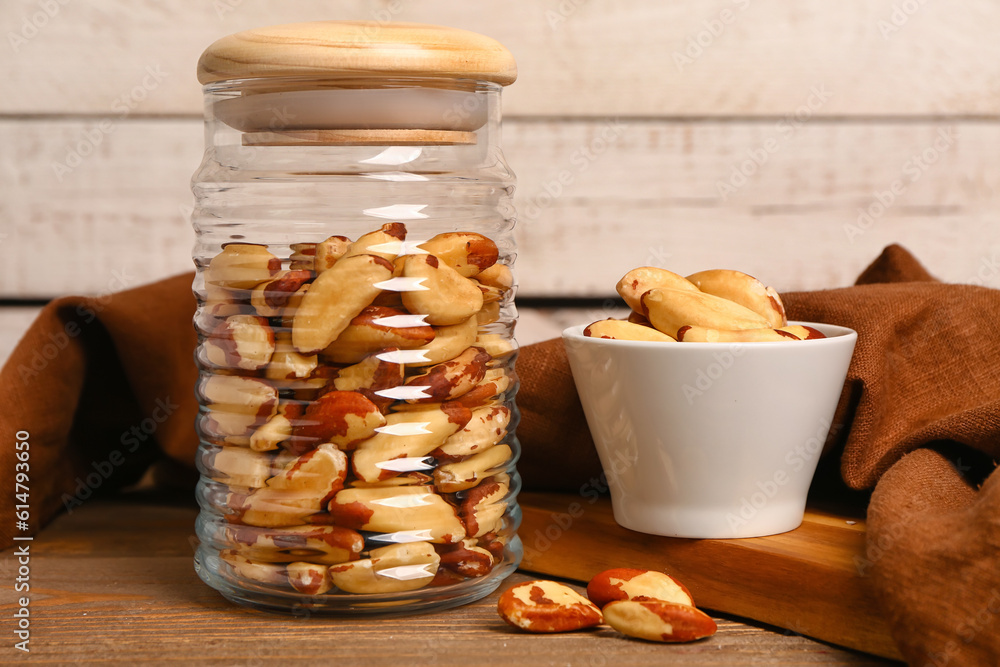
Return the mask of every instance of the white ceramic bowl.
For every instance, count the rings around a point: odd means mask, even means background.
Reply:
[[[574,379],[608,481],[616,521],[626,528],[657,535],[698,538],[731,538],[769,535],[795,529],[803,519],[807,493],[840,396],[857,337],[856,332],[843,326],[798,322],[821,330],[828,338],[803,341],[741,343],[662,343],[586,338],[580,325],[562,332]]]

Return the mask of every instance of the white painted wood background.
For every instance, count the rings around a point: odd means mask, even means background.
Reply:
[[[518,59],[520,78],[504,94],[504,151],[518,178],[520,296],[605,297],[626,269],[652,263],[684,273],[714,266],[745,269],[782,290],[844,286],[891,241],[910,247],[941,279],[1000,286],[1000,46],[1000,4],[990,0],[846,0],[834,3],[821,0],[517,0],[490,2],[318,0],[215,0],[176,2],[140,0],[4,0],[0,11],[0,300],[43,299],[66,293],[100,293],[123,282],[134,285],[190,269],[189,181],[202,153],[201,97],[194,66],[203,48],[219,37],[246,28],[275,23],[333,18],[418,21],[451,25],[486,33],[505,43]],[[27,319],[25,309],[0,308],[0,355],[14,344]],[[96,144],[78,166],[58,177],[54,169],[75,147]],[[898,191],[885,211],[859,223],[859,208],[875,211],[895,183]],[[741,167],[751,174],[733,190],[721,189]],[[572,180],[556,197],[548,194],[564,171]],[[583,163],[576,156],[587,147],[597,155]]]

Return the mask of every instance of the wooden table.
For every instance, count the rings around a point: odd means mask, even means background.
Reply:
[[[112,501],[90,501],[46,527],[30,544],[30,654],[15,650],[11,616],[22,593],[12,591],[19,565],[12,549],[2,553],[4,632],[0,663],[74,664],[79,663],[262,665],[266,664],[407,665],[646,665],[667,663],[682,665],[883,665],[892,663],[763,626],[719,616],[717,635],[690,645],[660,645],[626,639],[608,628],[561,635],[537,636],[520,633],[505,625],[495,613],[497,592],[480,602],[443,612],[402,618],[356,619],[270,615],[232,605],[198,579],[193,568],[195,506],[135,494]],[[529,575],[518,572],[500,587],[529,579]]]

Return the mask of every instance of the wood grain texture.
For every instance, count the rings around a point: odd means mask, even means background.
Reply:
[[[0,61],[0,113],[106,113],[111,105],[125,105],[142,114],[199,114],[202,103],[194,72],[199,55],[214,40],[237,31],[280,23],[329,19],[418,21],[469,29],[500,40],[517,58],[520,78],[504,97],[508,115],[552,116],[784,116],[808,105],[814,87],[824,87],[834,94],[818,111],[829,116],[997,116],[1000,111],[1000,43],[994,38],[1000,27],[1000,6],[989,0],[963,0],[951,3],[848,0],[832,4],[823,0],[690,0],[655,4],[645,0],[538,2],[523,0],[484,7],[478,3],[343,0],[304,0],[290,4],[275,0],[224,0],[166,5],[152,0],[95,0],[91,2],[12,0],[0,8],[0,30],[10,50]],[[40,6],[54,6],[47,15]]]
[[[204,84],[225,80],[261,77],[309,77],[321,72],[331,73],[334,77],[405,76],[484,80],[507,86],[516,79],[516,65],[510,52],[495,40],[484,35],[448,27],[409,23],[340,20],[264,26],[223,37],[206,48],[198,62],[198,80]]]
[[[1000,201],[1000,172],[987,147],[1000,138],[1000,126],[989,123],[950,124],[808,123],[792,129],[776,123],[717,123],[625,122],[619,127],[608,124],[563,123],[549,128],[543,124],[505,132],[505,150],[519,178],[518,208],[524,261],[518,266],[522,292],[579,295],[604,295],[628,269],[647,264],[666,267],[684,275],[709,268],[736,268],[755,275],[780,290],[819,289],[848,285],[889,243],[898,242],[909,248],[944,280],[1000,285],[995,255],[1000,248],[1000,226],[992,212]],[[545,159],[531,159],[530,148],[548,143]],[[955,129],[949,146],[939,134]]]
[[[901,658],[868,584],[856,567],[855,557],[864,557],[865,523],[861,517],[846,517],[811,511],[798,529],[781,535],[734,540],[694,540],[652,536],[625,529],[615,524],[609,500],[547,494],[524,494],[520,501],[525,515],[519,532],[525,544],[524,570],[585,581],[611,567],[633,567],[665,571],[687,585],[698,606],[751,618],[842,645],[896,659]]]
[[[124,501],[90,501],[69,515],[62,516],[31,543],[31,653],[22,655],[8,644],[0,650],[3,659],[25,664],[72,664],[107,660],[125,664],[312,664],[331,661],[352,665],[566,665],[643,665],[667,663],[682,665],[886,665],[885,660],[846,651],[803,638],[717,616],[719,631],[715,636],[695,643],[670,646],[625,639],[609,628],[551,636],[525,635],[505,625],[495,613],[497,593],[479,602],[448,611],[403,618],[333,618],[271,615],[234,606],[201,582],[192,568],[194,507],[155,505]],[[9,582],[18,568],[11,549],[0,556],[0,571]],[[4,609],[13,610],[14,590],[5,587],[0,596]],[[517,573],[500,588],[528,579]]]
[[[98,122],[74,121],[38,122],[0,121],[0,137],[11,142],[0,157],[0,175],[13,186],[0,201],[0,228],[5,236],[0,242],[0,295],[45,298],[70,292],[99,294],[127,288],[195,268],[190,257],[195,238],[189,219],[191,203],[190,178],[200,162],[203,148],[198,121],[146,120],[102,125]],[[57,163],[69,170],[57,173]]]
[[[788,131],[774,122],[679,122],[653,119],[637,121],[506,121],[503,147],[520,183],[515,194],[520,252],[517,264],[520,296],[605,296],[628,269],[652,263],[685,274],[708,268],[739,268],[782,290],[846,286],[888,243],[903,243],[943,280],[1000,286],[1000,222],[994,214],[1000,204],[1000,168],[993,151],[1000,142],[1000,122],[850,123],[810,122]],[[193,202],[188,185],[203,151],[202,124],[197,120],[133,119],[100,121],[0,119],[0,176],[12,186],[0,202],[0,296],[49,297],[70,291],[96,293],[190,270],[194,236],[187,217]],[[752,172],[743,184],[733,173]]]

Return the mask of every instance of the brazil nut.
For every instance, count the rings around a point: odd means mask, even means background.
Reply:
[[[366,594],[399,592],[419,589],[429,584],[434,577],[440,563],[440,557],[431,545],[424,541],[390,545],[372,550],[369,558],[331,567],[328,572],[332,582],[338,589],[349,593]]]
[[[454,508],[430,486],[403,486],[386,488],[345,488],[335,495],[329,505],[329,512],[337,524],[353,529],[389,533],[408,531],[418,533],[430,542],[455,543],[466,537],[465,527],[458,517]]]

